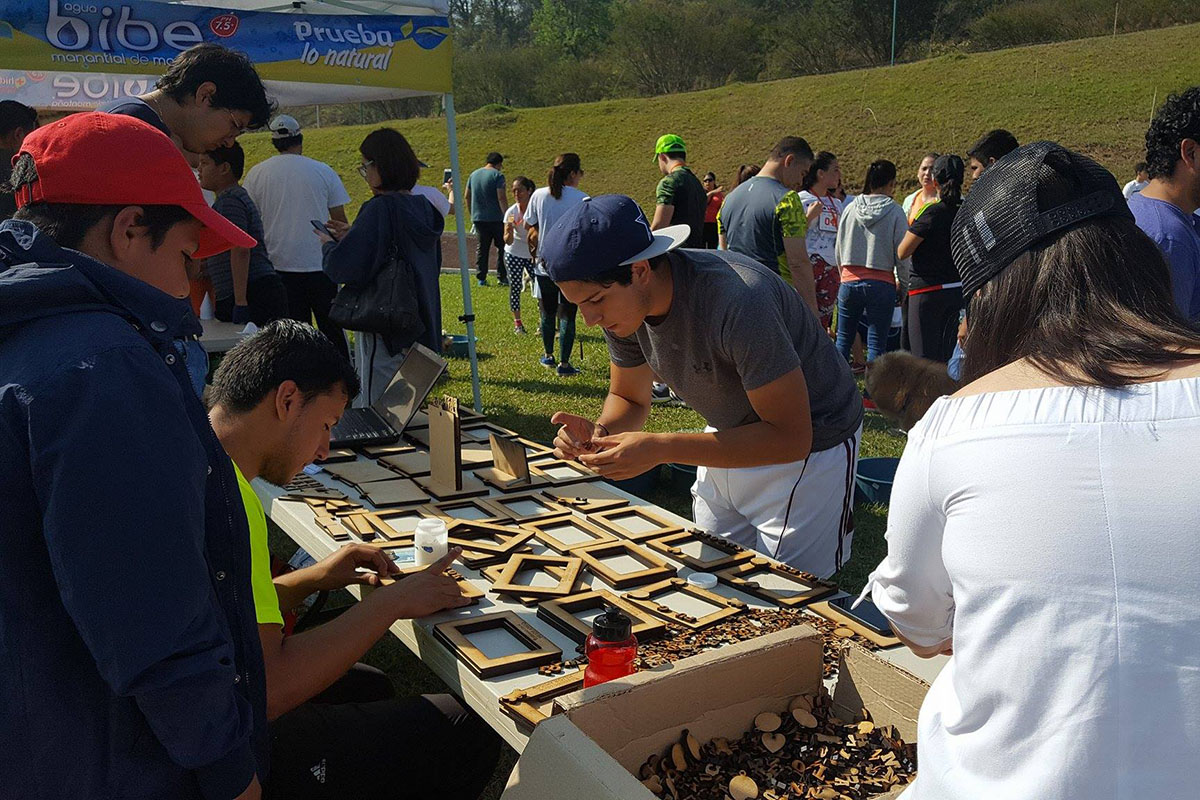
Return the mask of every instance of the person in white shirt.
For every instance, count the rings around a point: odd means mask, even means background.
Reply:
[[[1135,178],[1124,185],[1122,192],[1127,201],[1134,194],[1140,192],[1150,184],[1149,174],[1147,162],[1141,161],[1135,167]]]
[[[1195,539],[1200,526],[1200,493],[1195,480],[1200,424],[1200,331],[1174,307],[1169,270],[1155,243],[1138,228],[1113,176],[1095,162],[1050,142],[1035,142],[1010,153],[977,179],[953,225],[952,247],[970,306],[963,390],[938,400],[911,431],[892,489],[885,558],[868,580],[870,596],[917,655],[953,654],[925,696],[918,720],[919,773],[904,800],[991,798],[1018,800],[1130,800],[1195,797],[1194,764],[1200,737],[1200,566]]]
[[[528,234],[524,220],[530,199],[536,187],[532,180],[524,176],[518,176],[512,182],[513,195],[518,200],[503,213],[503,238],[505,245],[505,260],[510,288],[510,306],[514,319],[514,333],[523,335],[527,334],[521,318],[520,298],[526,272],[536,288],[536,281],[533,263],[528,244]]]
[[[827,331],[832,326],[833,313],[837,306],[840,279],[836,263],[836,242],[839,221],[846,202],[835,194],[841,183],[840,167],[835,154],[820,151],[814,158],[803,181],[803,189],[799,194],[807,222],[806,245],[813,272],[818,311],[823,326]]]
[[[328,165],[303,155],[303,136],[299,123],[291,116],[279,115],[268,124],[277,154],[254,166],[247,174],[243,186],[261,213],[267,250],[287,292],[290,318],[310,324],[315,317],[318,328],[330,338],[344,355],[350,356],[343,331],[329,319],[329,309],[338,287],[322,272],[321,242],[314,233],[313,221],[322,222],[329,220],[346,223],[345,207],[350,198],[339,176]]]
[[[558,377],[572,377],[580,371],[569,363],[575,337],[577,307],[563,298],[557,286],[550,278],[544,263],[536,257],[537,242],[540,235],[548,231],[563,214],[586,199],[587,195],[577,188],[584,173],[577,153],[563,153],[556,157],[548,177],[548,186],[537,189],[531,195],[524,219],[530,250],[535,256],[535,277],[537,285],[541,318],[540,329],[545,351],[540,363],[548,369],[556,369]],[[559,339],[559,361],[554,358],[555,324],[556,320]]]

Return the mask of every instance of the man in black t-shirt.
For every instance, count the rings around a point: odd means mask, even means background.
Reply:
[[[687,165],[686,147],[682,138],[673,134],[665,134],[656,141],[655,156],[656,163],[663,176],[656,188],[656,206],[651,226],[652,230],[658,230],[674,224],[687,224],[690,229],[690,235],[683,246],[690,248],[704,248],[704,219],[707,202],[707,195],[701,183]]]

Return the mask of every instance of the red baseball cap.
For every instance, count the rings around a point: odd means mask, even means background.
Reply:
[[[258,242],[209,206],[187,161],[170,138],[149,124],[128,115],[90,112],[69,115],[62,120],[40,127],[26,137],[19,151],[33,157],[38,180],[19,189],[15,195],[18,208],[33,202],[92,205],[175,205],[184,209],[203,224],[194,258],[209,257],[234,247],[253,248]]]

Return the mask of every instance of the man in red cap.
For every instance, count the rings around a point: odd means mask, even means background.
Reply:
[[[210,427],[204,407],[191,386],[180,341],[200,331],[187,299],[189,261],[256,242],[207,206],[184,158],[169,138],[142,121],[124,115],[89,113],[70,116],[29,134],[14,161],[10,182],[19,210],[0,226],[0,451],[0,672],[0,767],[6,794],[16,797],[120,797],[255,798],[267,769],[264,675],[250,588],[247,526],[233,468]]]

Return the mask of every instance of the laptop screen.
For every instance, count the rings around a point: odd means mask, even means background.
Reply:
[[[422,345],[414,343],[410,348],[398,371],[385,391],[372,407],[389,422],[397,433],[402,433],[424,401],[446,367],[447,362]]]

